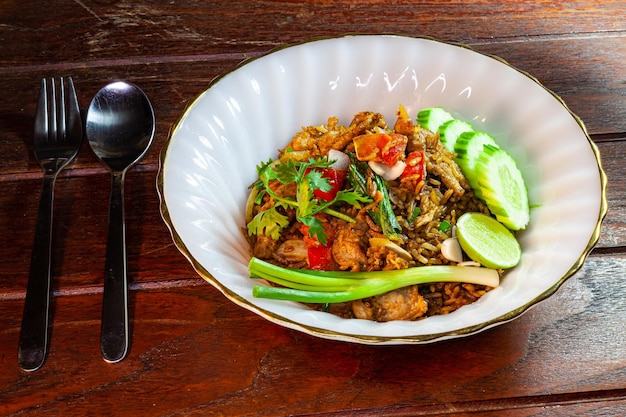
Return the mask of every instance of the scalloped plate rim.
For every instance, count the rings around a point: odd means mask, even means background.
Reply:
[[[543,300],[555,293],[563,283],[581,268],[590,252],[599,239],[601,225],[608,209],[606,198],[606,175],[602,169],[599,151],[589,136],[583,122],[572,112],[561,98],[528,73],[514,67],[502,58],[478,51],[466,45],[438,40],[428,36],[404,36],[391,34],[371,35],[348,34],[344,36],[317,38],[293,44],[281,46],[261,55],[246,59],[229,72],[214,78],[210,83],[208,88],[187,105],[184,111],[171,128],[166,142],[161,151],[159,159],[159,171],[157,177],[157,189],[160,201],[160,213],[177,248],[188,260],[197,273],[221,292],[231,301],[277,324],[323,338],[368,344],[383,344],[428,343],[471,335],[515,319]],[[582,131],[597,161],[600,180],[600,188],[601,198],[597,222],[584,250],[568,271],[545,291],[522,306],[490,320],[471,326],[451,331],[429,334],[395,336],[381,336],[344,333],[302,324],[289,318],[277,314],[251,303],[232,291],[217,279],[193,257],[178,233],[169,214],[164,191],[164,168],[168,150],[172,143],[173,136],[183,119],[194,107],[198,101],[223,79],[249,64],[283,50],[324,40],[343,39],[351,37],[383,37],[424,40],[461,48],[495,60],[520,73],[552,95],[574,119]]]

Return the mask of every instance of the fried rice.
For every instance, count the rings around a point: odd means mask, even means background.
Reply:
[[[367,213],[378,209],[379,199],[373,198],[373,202],[359,209],[348,205],[340,205],[334,209],[357,220],[354,224],[332,216],[320,216],[335,236],[332,246],[333,268],[338,270],[365,271],[393,270],[431,265],[457,265],[441,254],[441,244],[453,235],[455,222],[464,212],[480,212],[490,215],[489,210],[476,196],[454,159],[455,155],[447,150],[439,139],[439,135],[413,124],[401,106],[394,127],[389,127],[381,114],[367,111],[356,114],[349,125],[340,125],[337,117],[330,117],[325,125],[308,126],[297,132],[287,146],[278,152],[278,160],[292,159],[302,161],[326,156],[331,148],[349,154],[355,153],[353,138],[360,135],[377,132],[398,133],[408,137],[406,152],[419,151],[424,155],[426,176],[415,181],[399,179],[387,181],[387,191],[396,218],[402,229],[394,243],[405,251],[394,250],[393,245],[371,245],[371,238],[383,242],[387,240],[380,227]],[[489,287],[465,283],[437,283],[417,285],[392,291],[385,294],[351,302],[310,306],[347,318],[355,318],[379,321],[404,320],[416,320],[435,315],[447,314],[467,304],[473,303],[488,291]],[[303,234],[294,214],[285,209],[290,222],[277,239],[262,235],[248,236],[252,255],[282,267],[293,268],[309,268]],[[368,193],[373,197],[377,194],[372,172],[369,167],[366,176]],[[295,187],[276,184],[276,192],[286,196],[295,194]],[[252,208],[252,216],[262,211],[271,203],[266,195],[263,200]]]

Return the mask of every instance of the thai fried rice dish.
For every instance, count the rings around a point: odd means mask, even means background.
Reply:
[[[291,269],[358,272],[399,270],[431,265],[463,265],[472,262],[467,257],[447,254],[445,241],[454,238],[457,219],[465,212],[478,212],[491,216],[489,209],[477,196],[455,160],[455,154],[445,147],[437,133],[426,129],[411,120],[401,105],[393,125],[389,125],[382,114],[366,111],[356,114],[348,125],[341,125],[337,117],[330,117],[326,124],[303,127],[277,155],[275,159],[260,167],[272,166],[275,177],[266,178],[265,183],[273,192],[263,192],[262,187],[252,186],[246,214],[246,233],[252,256],[278,266]],[[395,320],[416,320],[452,312],[481,298],[491,287],[457,281],[413,285],[362,299],[335,303],[308,305],[345,318],[356,318],[383,322]],[[313,182],[322,179],[323,186],[312,191],[298,186],[297,179],[292,182],[279,181],[281,175],[288,176],[299,163],[307,164],[307,173],[314,171]],[[277,198],[301,199],[306,191],[310,194],[305,200],[315,206],[332,199],[335,204],[317,212],[303,212],[304,208],[277,203]]]

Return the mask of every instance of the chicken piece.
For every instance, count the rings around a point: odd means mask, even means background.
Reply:
[[[254,242],[253,249],[253,255],[260,259],[271,259],[278,246],[278,241],[273,239],[270,237],[263,234],[258,234]]]
[[[337,226],[335,230],[336,236],[331,248],[331,252],[335,262],[339,265],[339,269],[344,270],[359,271],[365,268],[367,264],[367,257],[365,253],[367,246],[366,230],[364,228],[345,223]]]
[[[397,113],[398,117],[395,123],[394,128],[394,132],[404,135],[408,138],[407,152],[419,151],[424,152],[426,145],[425,135],[429,134],[432,135],[432,132],[425,130],[414,124],[405,109],[401,104]]]
[[[379,322],[384,322],[398,320],[415,320],[423,316],[428,311],[428,305],[426,301],[419,293],[417,285],[397,289],[381,295],[372,297],[366,299],[353,301],[352,305],[353,313],[359,319],[373,320]]]
[[[449,189],[453,190],[453,196],[449,199],[456,202],[466,191],[472,189],[460,168],[453,159],[455,154],[450,153],[441,142],[438,140],[433,142],[427,140],[426,166],[427,172],[440,178],[443,184]],[[436,159],[435,155],[445,155],[446,158]]]
[[[453,196],[449,199],[452,201],[456,201],[462,197],[469,186],[468,182],[464,176],[460,177],[454,174],[454,167],[444,162],[435,163],[427,162],[427,171],[440,178],[443,184],[449,189],[453,190]]]
[[[321,155],[326,155],[330,149],[343,150],[350,142],[353,138],[377,127],[386,128],[386,124],[382,115],[378,113],[368,112],[362,112],[355,115],[349,127],[344,131],[337,135],[323,135],[317,142]]]
[[[281,151],[279,160],[291,159],[297,161],[306,161],[312,157],[316,158],[326,155],[319,150],[318,141],[325,142],[334,142],[334,138],[341,134],[346,128],[342,126],[338,126],[338,117],[330,117],[327,122],[327,125],[313,126],[303,127],[301,131],[295,134],[288,146]]]
[[[290,239],[283,242],[276,250],[273,255],[275,259],[276,259],[282,263],[287,264],[298,262],[302,263],[307,261],[308,253],[307,247],[304,240],[298,239]]]
[[[303,129],[294,136],[289,144],[285,149],[289,149],[289,152],[281,151],[279,157],[281,161],[289,159],[296,161],[305,161],[319,153],[316,143],[317,139],[310,129]]]

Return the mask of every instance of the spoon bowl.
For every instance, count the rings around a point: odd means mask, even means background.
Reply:
[[[112,172],[109,205],[107,242],[106,248],[101,337],[101,353],[104,360],[111,363],[120,362],[126,355],[129,347],[127,258],[126,254],[123,183],[126,171],[144,156],[153,139],[155,128],[155,117],[151,103],[143,91],[138,87],[126,82],[120,81],[109,84],[101,89],[93,98],[87,111],[86,124],[86,134],[89,145],[97,156]]]
[[[88,110],[86,124],[86,132],[89,144],[98,158],[113,171],[124,171],[141,159],[151,144],[155,128],[155,119],[153,109],[149,100],[140,88],[127,82],[119,81],[110,84],[101,89],[93,98]]]

